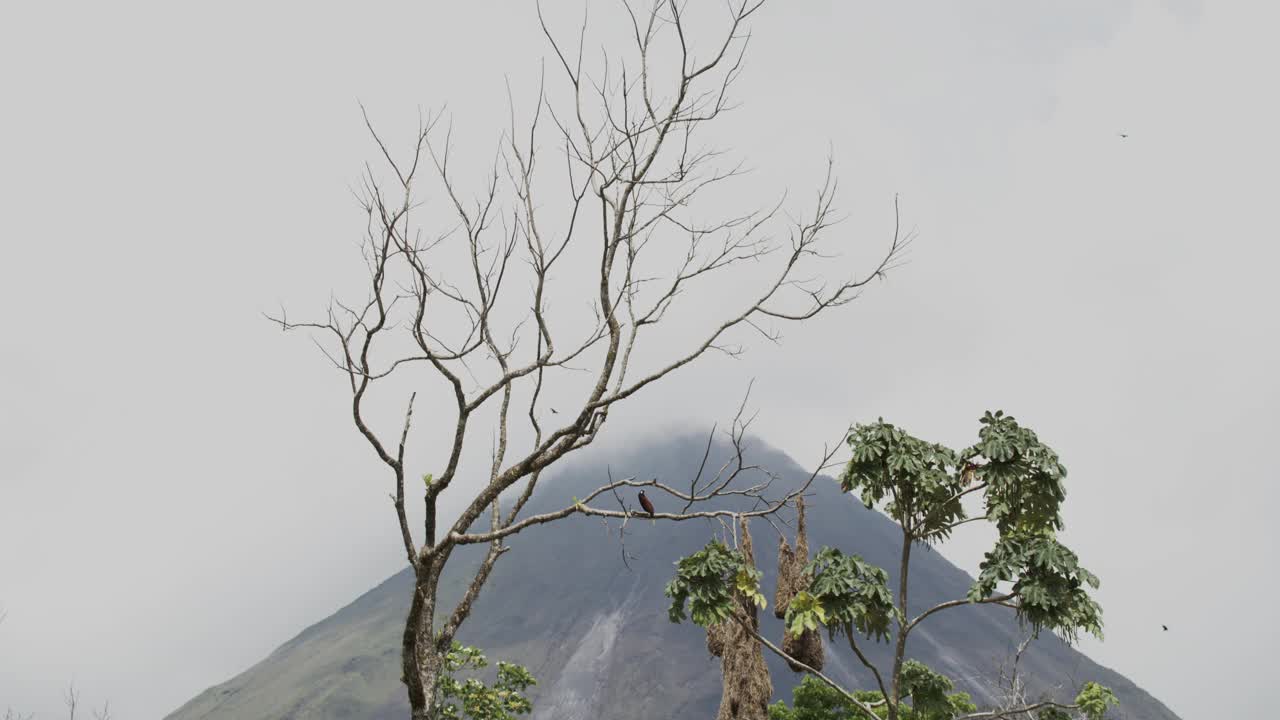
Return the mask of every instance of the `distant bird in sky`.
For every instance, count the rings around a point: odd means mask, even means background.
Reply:
[[[1123,139],[1125,139],[1129,137],[1129,135],[1125,133],[1118,133],[1119,137]]]
[[[643,490],[640,491],[638,499],[640,504],[645,511],[651,518],[652,523],[656,524],[656,520],[652,520],[655,512],[655,509],[652,503],[646,496]]]
[[[550,408],[550,412],[553,414],[558,414],[558,411],[554,408]]]
[[[1167,625],[1162,625],[1163,630],[1166,631],[1169,629]]]

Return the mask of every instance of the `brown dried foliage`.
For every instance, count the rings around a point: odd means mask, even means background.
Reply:
[[[758,631],[759,621],[756,607],[749,597],[738,595],[735,599],[736,618],[708,628],[708,649],[722,660],[723,695],[716,720],[768,720],[767,707],[772,695],[772,686],[762,649],[752,633]],[[753,549],[746,517],[740,520],[741,534],[739,548],[748,562],[754,564]]]
[[[809,555],[804,503],[802,498],[797,498],[798,520],[796,548],[792,550],[785,537],[780,537],[777,589],[775,595],[775,617],[785,618],[787,607],[790,602],[800,590],[808,585],[811,579],[804,571]],[[787,630],[784,635],[783,648],[787,654],[820,671],[824,664],[824,649],[819,633],[814,630],[808,630],[797,636]],[[788,660],[788,664],[795,673],[805,669]]]
[[[800,564],[796,562],[796,553],[790,546],[785,536],[779,535],[778,565],[778,575],[774,601],[774,614],[776,618],[781,619],[785,617],[787,606],[798,590],[799,574],[798,569]]]
[[[783,649],[787,654],[814,669],[821,671],[824,665],[824,647],[819,633],[815,630],[806,630],[798,636],[794,635],[789,631],[784,634]],[[805,671],[804,667],[788,661],[789,667],[795,672]]]

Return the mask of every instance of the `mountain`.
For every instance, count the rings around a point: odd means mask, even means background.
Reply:
[[[700,720],[714,716],[720,697],[719,661],[707,653],[704,632],[695,625],[669,623],[662,589],[671,576],[675,560],[704,546],[719,526],[710,522],[658,523],[630,522],[625,544],[626,564],[616,528],[607,531],[599,519],[575,517],[522,531],[497,566],[458,639],[483,649],[492,662],[500,659],[527,665],[540,683],[531,690],[535,720],[664,718]],[[205,691],[168,716],[168,720],[401,720],[409,714],[399,671],[400,636],[413,582],[406,569],[294,638],[247,671]],[[912,632],[907,654],[954,679],[980,706],[994,699],[991,686],[1000,663],[1009,661],[1022,635],[1007,608],[968,605],[940,613]],[[702,459],[705,440],[687,435],[651,443],[621,456],[572,462],[542,483],[525,513],[532,514],[560,508],[599,485],[609,469],[615,477],[659,478],[678,487],[687,484]],[[896,524],[841,492],[833,479],[820,476],[809,490],[808,521],[811,548],[833,545],[887,569],[893,579],[901,537]],[[1064,686],[1056,695],[1066,697],[1084,680],[1095,680],[1112,688],[1123,703],[1112,716],[1148,720],[1178,720],[1173,712],[1123,676],[1097,664],[1046,632],[1023,656],[1021,670],[1034,691]],[[963,597],[973,580],[936,551],[913,553],[910,602],[914,613],[942,601]],[[851,688],[872,688],[875,682],[846,647],[828,643],[826,673]],[[783,454],[754,443],[750,460],[778,474],[775,487],[793,487],[810,475]],[[776,532],[759,518],[751,527],[769,601],[776,576]],[[474,547],[457,552],[441,587],[446,608],[451,608],[483,549]],[[767,652],[776,698],[788,700],[800,677]],[[765,611],[761,632],[780,640],[781,622]],[[884,667],[892,648],[870,643],[869,659]],[[706,466],[719,468],[729,448],[716,445]],[[650,492],[659,509],[675,507],[675,499]]]

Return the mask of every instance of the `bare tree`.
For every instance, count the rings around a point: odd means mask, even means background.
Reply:
[[[68,720],[75,720],[80,701],[80,694],[72,681],[64,693],[63,700],[66,707]],[[34,720],[36,714],[30,713],[25,715],[10,708],[6,709],[3,720]],[[100,710],[93,710],[94,720],[111,720],[111,717],[108,700]]]
[[[997,700],[996,705],[989,711],[976,717],[1005,718],[1012,720],[1033,720],[1050,707],[1064,711],[1081,709],[1077,703],[1068,704],[1055,702],[1052,697],[1066,686],[1061,683],[1046,688],[1033,696],[1020,670],[1022,657],[1036,637],[1033,633],[1025,636],[1018,644],[1011,659],[1003,659],[998,663],[995,678],[987,683],[991,688]],[[1076,686],[1080,684],[1072,676],[1071,685]]]
[[[888,250],[868,273],[832,284],[804,274],[824,258],[818,244],[834,221],[832,163],[808,215],[788,220],[780,203],[707,223],[690,210],[707,189],[741,174],[741,166],[722,166],[722,151],[700,145],[700,130],[728,109],[728,91],[739,73],[747,43],[746,25],[763,0],[733,0],[728,6],[727,27],[698,59],[683,3],[659,0],[643,11],[623,1],[633,42],[626,56],[605,56],[603,70],[591,75],[583,68],[585,21],[575,53],[554,37],[539,8],[538,21],[566,83],[566,102],[552,103],[542,82],[528,128],[517,131],[514,115],[478,197],[467,200],[456,178],[448,135],[440,142],[440,115],[430,115],[420,124],[412,154],[398,161],[366,117],[366,123],[387,166],[385,183],[369,169],[358,194],[369,221],[361,246],[369,277],[368,295],[359,303],[332,302],[323,320],[293,323],[284,312],[271,318],[285,330],[318,330],[319,345],[350,385],[353,422],[394,478],[394,505],[404,552],[417,580],[403,636],[402,670],[415,720],[433,717],[442,659],[513,534],[578,513],[625,522],[636,514],[617,492],[621,488],[653,488],[684,504],[680,513],[657,512],[654,520],[727,519],[732,511],[696,509],[713,498],[735,494],[758,502],[745,516],[772,514],[799,491],[767,498],[769,483],[734,484],[758,469],[741,458],[741,414],[734,425],[735,459],[708,481],[700,469],[687,491],[655,480],[612,480],[557,512],[520,517],[546,468],[595,441],[614,407],[713,350],[735,355],[743,349],[728,342],[732,333],[745,330],[778,341],[770,323],[807,320],[858,297],[859,289],[891,268],[908,242],[895,226]],[[410,393],[394,435],[376,432],[367,407],[373,385],[415,367],[426,368],[448,399],[432,413],[452,412],[455,422],[442,472],[424,476],[425,524],[416,541],[406,509],[406,456],[417,392]],[[748,263],[761,267],[772,260],[773,271],[736,310],[717,320],[689,347],[639,342],[680,308],[686,290]],[[573,302],[593,309],[594,320],[567,338],[549,312],[555,267],[574,252],[591,253],[593,266]],[[489,547],[460,602],[451,610],[437,606],[437,584],[455,548],[471,543]],[[493,417],[490,463],[482,483],[459,488],[458,471],[468,439],[485,417]],[[433,235],[416,226],[419,176],[432,172],[448,201],[447,230]],[[555,137],[566,188],[559,216],[550,216],[539,138],[546,132]],[[544,391],[554,378],[587,378],[573,410],[544,412]],[[451,488],[464,497],[463,510],[449,527],[442,527],[439,505]],[[777,242],[767,233],[778,224],[788,226],[789,242]],[[523,267],[529,293],[509,292]],[[641,344],[656,361],[639,372]],[[529,447],[515,451],[515,434],[528,435]],[[446,254],[451,248],[462,260],[450,267]],[[488,513],[488,531],[473,528]],[[617,510],[594,503],[614,498]]]
[[[79,692],[72,681],[64,695],[64,703],[67,707],[69,720],[74,720],[79,703]],[[34,720],[34,713],[24,715],[11,707],[7,707],[3,720]],[[95,720],[110,720],[109,702],[104,704],[100,711],[94,711]],[[0,611],[0,625],[7,617],[7,611]]]
[[[1026,711],[1020,710],[1033,704],[1029,698],[1025,681],[1020,672],[1020,663],[1024,653],[1035,638],[1033,634],[1029,634],[1018,643],[1011,661],[1000,661],[997,670],[997,677],[993,684],[998,703],[994,710],[1009,714]]]
[[[31,720],[35,716],[32,714],[23,715],[11,707],[7,707],[4,717],[4,720]],[[0,624],[2,624],[7,617],[8,612],[0,609]]]
[[[69,684],[68,688],[64,695],[64,702],[68,710],[68,720],[75,720],[76,712],[79,701],[79,692],[75,690],[74,682]]]

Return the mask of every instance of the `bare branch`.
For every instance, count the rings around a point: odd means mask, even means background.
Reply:
[[[972,713],[960,716],[955,720],[994,720],[1006,718],[1014,718],[1020,715],[1027,716],[1034,711],[1051,707],[1066,710],[1072,710],[1080,708],[1075,704],[1064,704],[1053,701],[1046,700],[1015,708]]]
[[[890,697],[888,689],[878,668],[868,660],[857,644],[853,632],[846,632],[849,645],[862,664],[872,672],[882,696],[886,699]]]
[[[75,689],[74,682],[71,682],[64,694],[64,702],[68,711],[68,720],[75,720],[76,711],[79,701],[79,692]]]
[[[638,515],[620,502],[622,509],[614,510],[590,506],[592,501],[607,492],[616,494],[617,487],[653,488],[686,503],[685,509],[678,513],[655,513],[651,518],[657,520],[685,521],[699,519],[720,519],[732,517],[766,517],[793,503],[796,498],[802,496],[840,447],[836,444],[826,449],[822,460],[814,471],[799,485],[776,500],[768,500],[764,495],[771,485],[773,477],[746,488],[730,489],[727,481],[716,482],[707,489],[686,493],[656,479],[637,480],[633,477],[610,482],[598,487],[575,503],[559,510],[532,516],[518,522],[507,522],[498,529],[483,533],[464,533],[455,528],[449,539],[458,544],[472,544],[490,542],[513,535],[533,526],[555,521],[577,514],[625,520]],[[691,505],[729,496],[742,496],[755,498],[764,504],[750,511],[723,510],[686,511]],[[756,466],[742,464],[742,435],[733,437],[734,456],[738,458],[738,469],[729,475],[731,480],[743,469],[761,469]]]
[[[907,633],[927,617],[942,610],[955,607],[978,604],[996,604],[1008,607],[1014,607],[1008,602],[1018,596],[1016,592],[986,598],[976,601],[971,601],[967,599],[959,599],[941,603],[930,608],[909,622],[903,630],[904,634]]]
[[[747,624],[734,614],[733,619],[741,625],[763,645],[771,651],[794,666],[801,668],[841,694],[856,707],[870,720],[879,720],[872,707],[862,702],[833,680],[821,672],[795,658],[784,651]]]
[[[393,499],[400,527],[405,550],[411,566],[416,566],[416,549],[409,526],[405,506],[404,477],[404,459],[407,439],[410,428],[413,410],[413,404],[416,397],[416,391],[410,397],[407,407],[394,467],[396,479],[396,492]]]

